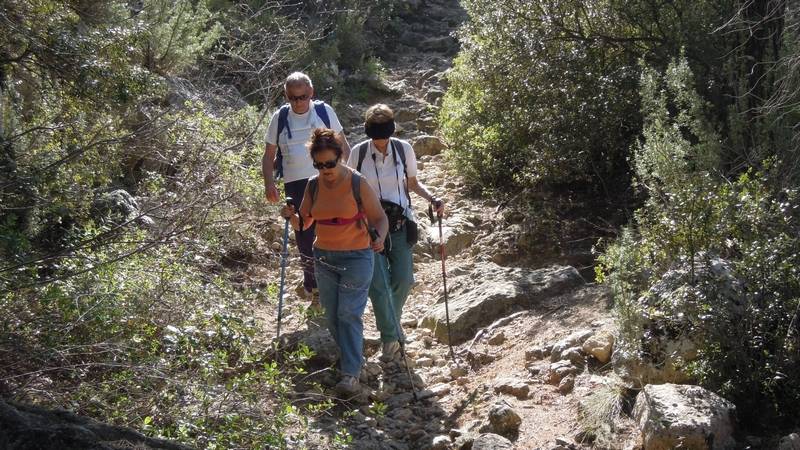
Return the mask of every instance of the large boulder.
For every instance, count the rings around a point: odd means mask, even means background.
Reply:
[[[735,406],[723,398],[699,386],[687,385],[663,384],[661,385],[648,385],[638,394],[633,412],[634,418],[642,434],[644,450],[662,450],[681,448],[701,450],[710,449],[728,449],[736,447],[733,439]]]
[[[149,438],[129,428],[113,426],[82,417],[65,410],[50,410],[32,406],[7,403],[0,399],[0,448],[6,450],[30,450],[41,449],[82,450],[86,449],[103,450],[124,449],[129,448],[162,450],[190,450],[186,446],[165,440]]]
[[[557,266],[535,270],[520,268],[503,267],[490,262],[480,262],[468,268],[460,268],[449,281],[449,299],[450,333],[454,344],[466,341],[480,328],[488,325],[514,309],[528,309],[551,297],[562,294],[586,283],[575,268],[567,266]],[[422,321],[421,326],[431,329],[440,341],[447,342],[448,338],[445,305],[442,299]]]
[[[704,341],[719,314],[734,316],[744,311],[743,307],[745,300],[741,282],[734,277],[731,265],[725,260],[708,258],[704,255],[697,255],[692,269],[687,265],[670,270],[639,299],[632,314],[637,321],[641,321],[641,335],[633,342],[624,340],[615,344],[612,362],[615,371],[624,378],[637,384],[684,383],[694,381],[684,368],[697,358],[700,346]],[[708,293],[713,293],[715,307],[726,308],[724,312],[709,314],[706,309]]]

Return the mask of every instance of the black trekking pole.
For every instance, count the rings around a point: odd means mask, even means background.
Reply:
[[[449,313],[449,307],[445,264],[446,254],[443,240],[442,223],[442,213],[437,213],[440,246],[440,256],[442,269],[443,287],[445,307],[448,342],[451,360],[455,363],[455,355],[452,344],[451,331]],[[434,221],[433,210],[433,203],[429,203],[428,213],[432,222]]]
[[[393,315],[401,355],[412,390],[413,400],[418,402],[418,398],[416,389],[412,375],[406,359],[405,344],[405,339],[400,322],[394,307],[393,295],[389,284],[387,275],[385,271],[381,271],[383,274],[384,287],[389,297],[389,306]],[[378,235],[377,231],[373,228],[370,228],[370,236],[373,241],[377,239]]]
[[[278,347],[280,346],[281,326],[284,289],[285,285],[285,275],[288,256],[288,235],[290,223],[290,219],[285,217],[285,223],[283,237],[281,259],[281,272],[279,288],[278,301],[277,337],[276,350],[276,360],[279,359]],[[290,197],[286,197],[286,205],[292,205],[293,199]]]

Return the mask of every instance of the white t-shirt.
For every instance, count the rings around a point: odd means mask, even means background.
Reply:
[[[305,114],[297,114],[290,108],[287,119],[288,125],[282,132],[281,136],[277,136],[279,108],[273,115],[270,121],[266,136],[267,144],[278,145],[281,151],[284,181],[290,182],[309,178],[317,173],[312,164],[312,159],[306,146],[313,130],[317,128],[326,126],[322,119],[317,116],[313,103]],[[336,114],[330,106],[325,104],[330,122],[330,129],[338,133],[343,129]],[[289,140],[287,128],[291,130],[292,136]]]
[[[415,219],[406,194],[406,181],[400,156],[395,163],[391,142],[387,148],[387,153],[385,157],[374,145],[370,139],[360,172],[376,193],[381,199],[393,202],[406,208],[406,215],[411,221]],[[397,151],[405,152],[405,159],[407,166],[407,177],[417,177],[417,163],[415,154],[411,145],[407,141],[396,139]],[[358,162],[358,146],[354,146],[347,163],[350,167],[356,169]]]

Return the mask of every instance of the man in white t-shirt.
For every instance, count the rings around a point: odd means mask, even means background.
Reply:
[[[306,145],[314,129],[321,127],[329,128],[336,132],[344,151],[343,158],[346,162],[350,153],[350,147],[343,133],[343,128],[332,108],[328,105],[321,102],[312,102],[314,91],[312,82],[308,76],[300,72],[294,72],[288,76],[284,84],[284,92],[289,108],[280,108],[273,114],[266,135],[266,146],[262,162],[262,171],[267,202],[276,203],[281,199],[275,183],[274,170],[276,166],[276,157],[279,148],[285,195],[293,199],[294,206],[298,210],[304,194],[308,178],[316,174]],[[307,297],[311,297],[312,292],[316,291],[316,281],[314,277],[313,257],[312,248],[315,235],[315,226],[294,234],[300,255],[304,274],[303,286]],[[315,296],[312,300],[312,307],[318,307]],[[282,121],[280,114],[284,109]]]

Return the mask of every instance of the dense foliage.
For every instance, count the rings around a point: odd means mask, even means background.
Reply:
[[[682,368],[740,406],[739,416],[749,425],[791,425],[800,397],[800,382],[787,374],[800,371],[800,334],[797,327],[800,304],[799,240],[800,194],[795,186],[772,191],[766,173],[750,171],[730,179],[721,174],[722,149],[720,136],[707,120],[709,109],[692,88],[692,74],[684,59],[670,65],[663,76],[649,68],[642,75],[642,96],[645,115],[644,139],[635,151],[634,164],[640,185],[650,196],[637,212],[635,225],[623,231],[622,237],[600,258],[609,273],[599,272],[614,289],[623,345],[636,352],[646,347],[647,332],[641,318],[659,315],[682,325],[674,332],[702,339],[698,358]],[[731,263],[733,280],[727,289],[694,274],[684,292],[659,305],[653,312],[641,297],[664,273],[679,267],[689,267],[692,274],[703,271],[719,259]]]
[[[638,208],[614,244],[606,247],[599,273],[614,289],[624,345],[638,347],[644,332],[640,318],[645,314],[685,314],[706,339],[698,359],[684,369],[740,405],[745,424],[786,425],[796,416],[800,382],[789,374],[798,372],[800,279],[796,269],[800,240],[798,231],[797,154],[799,148],[800,40],[797,2],[571,1],[465,0],[470,19],[461,33],[463,49],[457,59],[440,115],[443,132],[452,145],[449,157],[476,191],[503,193],[527,192],[530,199],[547,192],[577,192],[615,200],[617,208],[630,207],[618,193],[634,192]],[[723,296],[696,286],[690,303],[658,306],[662,311],[643,311],[640,297],[670,269],[707,264],[720,257],[730,263],[743,289],[744,306],[732,309]]]
[[[308,419],[330,407],[329,402],[294,403],[287,396],[293,377],[300,375],[308,352],[302,348],[277,366],[262,340],[264,324],[255,320],[253,311],[275,298],[275,286],[251,282],[243,269],[253,262],[273,267],[276,259],[269,248],[277,232],[265,218],[276,214],[262,199],[260,165],[265,118],[280,95],[279,83],[290,70],[304,69],[314,74],[327,73],[322,84],[338,82],[336,64],[349,71],[364,70],[373,50],[364,17],[373,5],[363,1],[316,2],[147,0],[139,2],[82,0],[68,1],[30,0],[4,3],[0,12],[0,201],[0,349],[0,396],[67,408],[107,421],[132,426],[205,448],[277,448],[307,444]],[[332,448],[347,441],[343,434],[315,444]],[[392,3],[384,1],[382,13],[390,14]]]
[[[712,36],[707,43],[702,41],[722,19],[727,10],[700,2],[627,2],[605,1],[577,2],[515,1],[489,2],[481,0],[464,1],[471,20],[462,32],[463,50],[457,59],[441,115],[444,134],[453,144],[452,159],[467,170],[474,187],[482,189],[537,186],[541,183],[553,185],[588,185],[591,189],[610,188],[627,170],[628,149],[638,134],[641,126],[637,92],[638,62],[641,58],[660,68],[684,45],[691,49],[694,63],[719,58],[721,51]],[[702,45],[687,45],[700,40]]]

